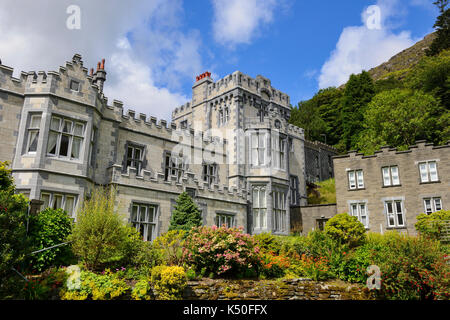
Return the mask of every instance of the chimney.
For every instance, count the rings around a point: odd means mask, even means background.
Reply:
[[[105,68],[105,59],[102,59],[102,61],[97,63],[97,69],[93,82],[98,85],[99,89],[99,92],[102,93],[103,91],[103,85],[106,80],[106,72],[104,68]]]

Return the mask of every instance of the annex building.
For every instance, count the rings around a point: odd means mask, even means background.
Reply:
[[[259,76],[252,78],[238,71],[214,82],[208,72],[197,77],[192,89],[192,101],[173,110],[171,123],[125,109],[123,103],[117,100],[109,101],[103,92],[106,73],[104,60],[89,72],[83,65],[82,57],[77,54],[57,71],[22,72],[19,78],[12,77],[13,68],[0,64],[0,161],[10,160],[17,190],[30,198],[43,201],[42,207],[63,208],[76,220],[76,213],[95,186],[115,186],[117,190],[116,206],[118,211],[140,231],[145,240],[151,240],[168,229],[172,209],[179,194],[186,191],[193,197],[201,210],[205,225],[243,226],[248,233],[270,232],[285,235],[290,231],[290,206],[306,205],[306,180],[316,181],[333,174],[330,151],[321,157],[321,146],[312,142],[306,150],[314,160],[309,174],[305,160],[305,142],[303,129],[288,124],[291,106],[289,96],[273,87],[269,79]]]

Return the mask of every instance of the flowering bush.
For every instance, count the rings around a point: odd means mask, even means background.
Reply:
[[[186,285],[187,281],[186,274],[183,267],[177,266],[157,266],[152,269],[151,280],[152,283],[156,292],[155,291],[157,300],[177,300],[182,298],[183,291]]]
[[[255,241],[250,235],[243,233],[242,228],[212,227],[203,226],[193,229],[187,237],[183,254],[184,261],[198,272],[200,271],[204,274],[212,274],[215,276],[243,276],[253,269],[258,273],[260,269],[261,265],[259,254],[260,250]]]
[[[158,251],[163,263],[169,265],[181,265],[183,252],[182,251],[186,235],[186,232],[183,230],[171,230],[166,233],[156,238],[153,242],[152,246],[154,250]]]
[[[272,251],[267,253],[261,253],[261,260],[262,268],[261,273],[267,278],[275,278],[284,277],[286,270],[290,267],[290,263],[288,258],[282,255],[275,255]]]
[[[87,271],[82,271],[79,273],[75,270],[70,270],[73,279],[69,276],[68,280],[64,289],[60,293],[61,300],[84,300],[88,299],[99,300],[109,300],[117,298],[125,294],[130,288],[123,279],[121,279],[117,273],[113,273],[107,268],[102,274],[98,274]],[[79,281],[75,278],[79,275]]]
[[[299,266],[299,270],[303,270],[303,275],[312,279],[316,281],[328,279],[330,276],[330,268],[328,259],[325,257],[314,257],[303,254],[298,264]]]

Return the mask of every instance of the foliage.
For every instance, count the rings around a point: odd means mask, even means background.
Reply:
[[[166,233],[160,236],[153,241],[153,248],[159,252],[162,259],[162,263],[169,265],[181,265],[183,253],[182,249],[185,241],[184,239],[187,233],[183,230],[171,230]]]
[[[151,290],[150,279],[146,278],[137,281],[132,290],[132,292],[131,296],[133,300],[152,300],[153,298],[152,292]]]
[[[262,250],[260,251],[271,252],[277,254],[280,252],[282,240],[278,237],[273,235],[270,233],[265,232],[253,236],[254,240],[256,240],[258,247]]]
[[[442,210],[433,213],[429,215],[423,213],[417,216],[417,221],[415,225],[416,230],[422,235],[430,237],[439,241],[442,230],[444,226],[444,221],[450,222],[450,211]]]
[[[26,234],[27,230],[27,218],[28,200],[23,194],[15,194],[15,188],[10,169],[8,169],[8,162],[0,162],[0,280],[0,297],[5,298],[12,298],[17,292],[15,290],[19,288],[12,279],[18,279],[18,275],[12,271],[12,267],[18,268],[23,261],[25,257],[31,250]]]
[[[27,300],[48,300],[54,298],[58,296],[59,292],[67,278],[67,276],[64,270],[59,268],[49,268],[38,277],[34,277],[25,282],[22,291],[23,298]]]
[[[127,225],[124,221],[114,210],[115,194],[114,190],[108,191],[108,189],[98,188],[93,190],[91,198],[85,201],[82,208],[77,215],[77,222],[74,227],[73,232],[69,239],[73,241],[72,246],[74,252],[89,269],[98,270],[102,267],[121,265],[124,261],[133,261],[143,245],[139,233],[133,228]]]
[[[261,252],[261,264],[262,266],[261,271],[262,275],[266,278],[275,278],[284,277],[286,270],[290,267],[290,263],[288,258],[282,255],[277,255],[272,252]]]
[[[60,293],[61,300],[84,300],[88,299],[97,300],[110,300],[118,298],[129,292],[130,288],[123,279],[121,279],[117,273],[112,273],[109,268],[101,273],[103,274],[98,274],[88,271],[81,271],[80,276],[80,285],[74,288],[66,285]]]
[[[241,228],[231,228],[223,227],[217,228],[216,226],[210,227],[203,226],[192,230],[187,238],[183,254],[184,261],[195,269],[196,272],[201,272],[204,274],[211,274],[215,276],[231,276],[235,277],[244,275],[249,269],[258,271],[260,269],[259,248],[255,240],[249,235],[243,233]]]
[[[72,226],[72,221],[64,210],[58,209],[47,208],[35,216],[30,217],[30,233],[31,243],[34,251],[39,250],[67,242],[67,238],[71,234]],[[74,257],[73,256],[70,245],[64,245],[44,251],[36,253],[30,256],[29,261],[30,265],[30,269],[41,272],[51,266],[70,264]]]
[[[336,197],[335,180],[336,179],[333,178],[326,180],[316,183],[318,185],[318,189],[314,190],[318,192],[309,193],[308,196],[308,204],[329,204],[336,203]]]
[[[374,248],[366,244],[363,245],[354,249],[355,250],[344,251],[342,261],[338,267],[335,273],[341,280],[352,282],[361,283],[365,283],[368,277],[367,272],[367,267],[371,264],[370,262],[375,250]]]
[[[352,74],[347,82],[342,100],[342,105],[341,109],[342,115],[342,143],[346,148],[348,150],[355,147],[359,133],[363,130],[363,121],[366,107],[371,101],[375,93],[375,89],[373,81],[369,74],[364,71],[360,74],[356,75]]]
[[[300,102],[296,108],[292,108],[291,111],[290,123],[295,125],[304,129],[305,134],[305,138],[309,140],[315,140],[322,139],[320,135],[321,133],[326,131],[326,124],[321,117],[314,100],[309,100]]]
[[[395,232],[389,232],[382,236],[377,236],[371,235],[368,240],[369,245],[375,244],[378,248],[373,257],[371,263],[378,266],[382,273],[380,296],[385,299],[404,300],[445,299],[449,299],[450,293],[450,267],[445,261],[445,257],[439,242],[423,237],[413,237],[399,234]]]
[[[337,241],[344,244],[348,244],[350,247],[354,247],[363,243],[365,239],[365,227],[356,217],[348,215],[347,213],[342,213],[335,216],[326,222],[324,230],[326,234],[327,234]]]
[[[443,50],[450,48],[450,8],[446,8],[448,4],[449,0],[438,0],[433,3],[439,8],[441,14],[438,16],[436,21],[433,27],[436,29],[437,36],[431,44],[429,48],[426,52],[427,55],[432,56],[437,54]]]
[[[188,231],[195,227],[202,226],[202,218],[201,213],[197,206],[190,196],[186,192],[182,192],[176,201],[176,204],[172,214],[169,227],[169,231],[174,230],[181,230]]]
[[[364,117],[364,129],[357,144],[358,148],[367,154],[372,153],[384,145],[396,146],[400,149],[405,149],[417,140],[424,139],[432,141],[433,137],[443,124],[436,120],[435,115],[440,112],[437,100],[431,95],[417,90],[403,89],[396,89],[383,92],[375,96],[367,108]],[[438,137],[439,142],[442,137]]]
[[[187,279],[186,274],[183,267],[177,266],[157,266],[152,269],[151,280],[152,283],[156,292],[156,299],[161,300],[178,300],[182,298],[183,291],[187,283]]]

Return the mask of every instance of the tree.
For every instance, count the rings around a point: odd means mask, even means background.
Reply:
[[[433,3],[439,8],[440,13],[433,27],[436,29],[437,37],[434,39],[426,53],[429,56],[433,56],[439,54],[443,50],[450,48],[450,8],[445,8],[448,6],[449,0],[438,0]]]
[[[193,227],[197,227],[202,225],[202,217],[201,212],[190,196],[186,192],[182,192],[176,201],[175,207],[172,213],[172,216],[170,221],[169,230],[179,230],[190,231]]]
[[[15,188],[13,179],[7,162],[0,162],[0,280],[0,297],[3,298],[14,296],[13,288],[18,284],[18,275],[14,274],[11,268],[17,268],[21,263],[30,251],[29,242],[26,236],[27,231],[26,227],[27,221],[28,199],[23,194],[15,194]]]
[[[358,149],[367,154],[371,154],[382,146],[387,145],[404,149],[413,144],[418,140],[424,139],[436,143],[445,139],[441,136],[433,139],[436,134],[441,135],[442,129],[448,127],[448,117],[435,118],[435,115],[440,113],[438,101],[431,95],[418,90],[404,89],[395,89],[386,91],[380,93],[374,97],[367,107],[364,117],[364,129],[361,133],[357,145]]]
[[[340,115],[341,111],[341,101],[343,93],[343,90],[333,87],[329,87],[331,88],[321,89],[313,98],[317,106],[320,116],[326,124],[326,131],[325,131],[327,144],[336,145],[339,141],[341,137],[342,131],[342,124]]]
[[[326,131],[326,124],[320,116],[319,111],[316,104],[314,100],[308,100],[299,102],[297,108],[292,108],[289,123],[304,129],[305,135],[306,140],[318,140],[322,137],[320,135]]]
[[[327,235],[343,244],[348,244],[350,248],[355,247],[362,244],[366,240],[365,231],[365,227],[355,216],[351,216],[346,213],[342,213],[336,215],[330,219],[326,222],[324,230]]]
[[[372,99],[375,94],[375,89],[373,81],[368,72],[364,71],[360,74],[356,75],[352,74],[348,82],[347,82],[342,100],[341,114],[342,130],[342,139],[341,143],[345,148],[347,150],[354,148],[356,145],[357,138],[359,134],[363,129],[363,116],[366,107]]]

